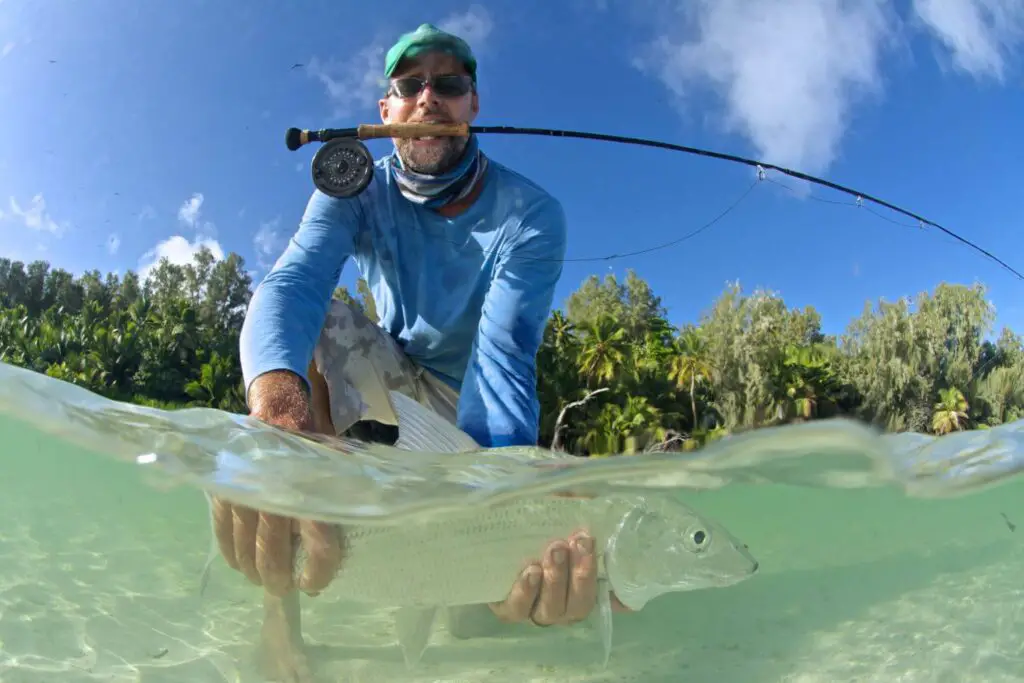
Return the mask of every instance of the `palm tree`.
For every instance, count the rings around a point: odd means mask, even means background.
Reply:
[[[781,364],[775,372],[778,385],[782,390],[784,406],[782,412],[805,420],[817,416],[822,403],[833,403],[840,390],[839,383],[830,358],[819,343],[808,346],[789,345],[784,351]]]
[[[711,376],[712,370],[707,343],[698,329],[693,327],[685,328],[673,344],[668,373],[669,378],[675,381],[677,389],[681,390],[687,388],[690,400],[694,430],[700,426],[696,400],[696,386],[708,381]]]
[[[932,421],[932,430],[937,434],[945,434],[963,429],[967,424],[969,406],[962,392],[953,386],[939,390],[940,399],[934,406],[934,411]]]
[[[202,404],[210,407],[229,410],[240,410],[245,404],[241,382],[236,369],[229,358],[223,357],[214,351],[209,361],[203,364],[200,370],[199,378],[188,382],[184,388],[187,394]]]
[[[608,384],[614,381],[624,368],[629,357],[630,346],[626,330],[609,316],[604,316],[587,328],[582,344],[579,361],[579,375],[584,377],[588,386],[593,386],[594,381]]]

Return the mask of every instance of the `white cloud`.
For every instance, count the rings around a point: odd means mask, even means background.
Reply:
[[[2,59],[11,53],[15,47],[15,43],[13,41],[9,41],[0,48],[0,59]]]
[[[145,281],[162,258],[166,257],[171,264],[180,265],[186,265],[194,262],[194,255],[204,246],[210,249],[215,259],[220,262],[224,257],[224,251],[216,240],[198,238],[191,242],[181,235],[176,235],[158,243],[154,248],[148,251],[139,259],[137,271],[141,281]]]
[[[196,192],[189,198],[185,200],[179,208],[177,214],[179,222],[195,231],[197,235],[203,235],[209,238],[214,238],[217,234],[217,230],[215,224],[202,218],[202,210],[205,200],[203,193]]]
[[[691,85],[708,85],[724,103],[723,128],[747,137],[766,161],[811,172],[822,172],[834,159],[856,98],[878,92],[881,86],[880,55],[892,36],[892,18],[881,0],[686,0],[676,18],[634,63],[642,70],[655,74],[676,97],[680,105],[691,99]]]
[[[476,53],[483,47],[493,30],[494,26],[493,20],[487,10],[482,5],[473,5],[465,12],[452,14],[437,23],[439,28],[460,37],[468,43]]]
[[[26,227],[33,230],[46,232],[60,236],[68,226],[67,222],[59,223],[53,219],[47,210],[45,200],[41,192],[32,198],[30,204],[27,208],[23,208],[14,197],[9,197],[9,210],[1,215],[3,217],[20,220]]]
[[[323,61],[315,57],[310,60],[307,69],[308,73],[324,85],[329,100],[333,108],[333,117],[344,118],[371,108],[376,108],[376,104],[384,90],[383,64],[386,47],[382,41],[374,41],[359,50],[348,58]]]
[[[261,223],[253,239],[254,248],[256,253],[258,266],[265,270],[270,268],[283,251],[287,244],[288,238],[279,228],[280,224],[280,217]]]
[[[118,252],[121,242],[120,237],[115,233],[113,233],[108,236],[107,243],[107,249],[109,254],[114,255]]]
[[[204,201],[204,195],[200,193],[194,193],[189,199],[185,200],[178,211],[178,219],[182,222],[194,226],[199,216],[202,205]]]
[[[1020,0],[913,0],[913,8],[921,22],[931,31],[950,53],[954,67],[976,77],[988,76],[1000,82],[1004,79],[1007,58],[1012,50],[1024,37],[1024,3]]]
[[[210,250],[217,262],[224,258],[224,250],[214,237],[217,227],[211,222],[202,220],[202,207],[205,201],[204,195],[197,192],[183,202],[176,214],[180,224],[192,228],[196,237],[191,241],[183,235],[175,235],[158,243],[155,247],[143,254],[138,263],[138,273],[141,280],[145,281],[152,271],[159,263],[165,256],[171,264],[186,265],[194,262],[194,255],[204,246]]]

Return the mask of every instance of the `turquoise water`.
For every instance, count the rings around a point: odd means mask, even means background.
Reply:
[[[304,631],[321,681],[740,681],[752,683],[850,681],[1018,681],[1024,678],[1024,549],[1024,484],[1014,477],[1023,457],[1015,426],[936,440],[909,435],[894,440],[846,423],[818,423],[724,440],[704,457],[674,455],[589,461],[560,470],[540,467],[542,453],[408,455],[382,447],[340,456],[327,446],[268,431],[243,419],[207,410],[168,413],[112,403],[80,389],[7,366],[0,366],[0,464],[3,474],[0,504],[0,682],[71,681],[261,681],[250,665],[261,622],[260,591],[218,561],[206,596],[198,596],[199,579],[210,539],[204,487],[254,502],[265,495],[270,507],[342,521],[401,523],[403,516],[429,509],[445,515],[519,491],[677,485],[686,501],[745,540],[762,565],[756,577],[732,587],[664,596],[636,615],[616,615],[614,651],[607,670],[596,666],[600,649],[591,628],[510,630],[504,637],[458,641],[441,629],[418,670],[406,671],[392,634],[389,612],[338,602],[327,593],[304,601]],[[325,483],[323,473],[332,469],[341,474]]]

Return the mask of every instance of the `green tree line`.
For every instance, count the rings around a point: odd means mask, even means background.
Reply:
[[[589,277],[548,320],[538,360],[538,383],[541,399],[541,445],[584,455],[695,448],[723,435],[759,427],[836,416],[854,417],[888,430],[939,433],[998,425],[1024,416],[1024,346],[1020,337],[1005,327],[993,340],[994,311],[982,285],[939,284],[934,290],[892,302],[869,302],[840,336],[822,334],[820,316],[813,307],[789,308],[777,293],[759,290],[746,294],[736,285],[728,286],[697,321],[677,327],[669,322],[666,310],[647,282],[630,270],[625,279]],[[42,260],[27,264],[0,258],[0,360],[71,382],[113,399],[166,408],[205,406],[233,412],[245,412],[237,343],[253,284],[241,257],[232,253],[219,262],[204,248],[188,266],[161,261],[144,282],[131,270],[122,276],[91,271],[77,277]],[[361,279],[354,295],[340,286],[334,295],[354,303],[376,320],[373,298]]]

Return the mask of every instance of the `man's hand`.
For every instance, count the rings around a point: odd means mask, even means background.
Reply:
[[[504,601],[490,605],[491,610],[503,621],[516,623],[530,621],[539,626],[562,625],[572,624],[587,618],[595,605],[597,596],[597,558],[594,554],[594,539],[582,531],[567,539],[555,541],[548,546],[541,562],[531,562],[525,569]],[[612,595],[612,604],[616,611],[629,611]]]
[[[214,498],[214,526],[220,551],[229,565],[244,574],[253,584],[264,587],[271,595],[282,596],[297,588],[313,596],[327,587],[339,568],[342,557],[338,534],[334,526],[326,523],[292,519],[252,509]],[[295,577],[292,572],[295,554],[299,541],[308,555],[302,577]]]
[[[298,520],[260,511],[214,498],[213,503],[214,528],[220,551],[229,565],[242,573],[255,585],[262,586],[272,595],[283,596],[297,588],[309,594],[316,594],[328,586],[341,564],[342,556],[339,533],[334,525],[306,520]],[[314,431],[314,422],[310,402],[300,378],[291,372],[272,372],[257,378],[249,391],[250,415],[275,426],[300,431]],[[300,541],[307,555],[302,577],[293,576],[295,554]]]

